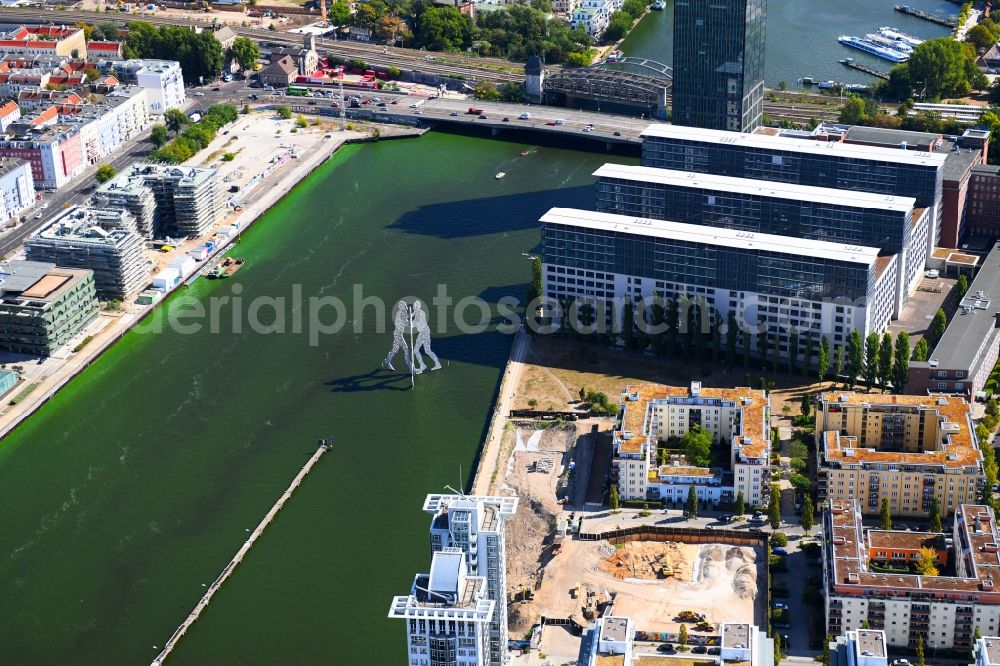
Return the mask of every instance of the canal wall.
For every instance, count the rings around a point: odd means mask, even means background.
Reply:
[[[160,301],[139,313],[123,315],[94,334],[93,339],[82,351],[76,352],[56,371],[39,381],[44,382],[55,380],[38,393],[32,393],[0,416],[0,440],[15,430],[56,395],[64,386],[94,363],[115,344],[167,303],[181,288],[188,285],[190,281],[183,281],[168,291]],[[259,197],[247,206],[232,224],[236,224],[242,231],[250,228],[262,215],[279,202],[300,182],[311,174],[335,154],[344,144],[374,141],[375,137],[358,133],[352,136],[346,135],[335,140],[327,141],[304,157],[273,186],[262,190]],[[425,130],[398,127],[389,129],[385,138],[402,138],[421,135]],[[207,265],[213,258],[229,249],[229,245],[219,245],[202,264]],[[8,394],[15,395],[20,385]]]

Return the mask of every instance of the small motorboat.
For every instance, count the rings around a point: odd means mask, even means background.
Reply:
[[[501,171],[502,172],[498,172],[495,177],[498,181],[499,180],[505,177],[506,173]]]

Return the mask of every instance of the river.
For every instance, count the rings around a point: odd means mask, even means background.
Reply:
[[[925,20],[895,12],[894,4],[906,4],[943,17],[957,15],[960,6],[943,0],[883,0],[871,4],[865,0],[769,0],[767,10],[765,69],[767,86],[775,87],[784,80],[792,91],[800,88],[795,82],[804,77],[812,77],[817,80],[835,80],[850,83],[871,83],[875,78],[840,64],[839,60],[849,56],[880,71],[889,72],[893,63],[840,44],[836,39],[841,35],[866,35],[880,26],[892,26],[920,38],[926,39],[948,35],[949,29]],[[621,48],[626,55],[644,57],[669,65],[672,61],[673,0],[668,0],[665,11],[650,11],[625,40]]]
[[[407,593],[414,574],[429,568],[427,517],[420,509],[424,495],[469,477],[512,339],[497,332],[460,333],[452,321],[432,342],[445,368],[418,377],[413,392],[406,374],[377,370],[392,335],[373,331],[374,310],[367,310],[361,330],[327,335],[311,347],[306,334],[233,333],[232,307],[223,307],[219,331],[131,333],[0,445],[0,534],[1,662],[15,664],[141,664],[149,662],[284,488],[315,448],[318,437],[335,435],[335,448],[322,459],[170,658],[175,664],[395,664],[404,657],[405,627],[386,618],[392,595]],[[454,299],[477,295],[494,304],[503,295],[523,296],[530,267],[521,253],[537,247],[538,216],[550,206],[592,206],[592,171],[605,161],[602,155],[541,147],[522,158],[520,144],[431,132],[423,138],[344,148],[245,234],[237,251],[248,263],[233,280],[195,283],[187,292],[203,304],[216,296],[289,297],[297,284],[305,295],[342,297],[351,313],[353,285],[390,303],[407,294],[430,300],[441,283]],[[188,308],[175,298],[167,306],[175,315]],[[479,310],[468,308],[467,320],[476,321]]]

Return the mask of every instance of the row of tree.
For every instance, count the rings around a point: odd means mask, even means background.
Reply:
[[[169,110],[164,114],[165,125],[155,125],[151,130],[151,139],[158,147],[153,154],[153,158],[172,164],[182,163],[204,148],[214,139],[219,128],[235,120],[240,113],[233,104],[224,103],[210,106],[199,123],[191,124],[188,118],[183,112],[176,109]],[[173,132],[175,138],[167,144],[168,132]]]
[[[128,26],[127,34],[123,46],[123,51],[126,58],[145,58],[174,60],[179,62],[185,81],[190,83],[214,80],[220,75],[224,62],[224,54],[222,46],[211,31],[205,29],[199,33],[190,28],[168,25],[158,27],[146,22],[130,22]]]

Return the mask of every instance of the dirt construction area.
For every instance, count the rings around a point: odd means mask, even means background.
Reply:
[[[716,544],[697,545],[671,542],[632,542],[617,546],[604,542],[566,541],[561,552],[547,567],[542,588],[535,593],[535,603],[547,617],[575,617],[585,622],[587,600],[615,597],[614,615],[631,617],[638,629],[657,632],[677,632],[680,623],[674,619],[683,610],[695,610],[704,614],[708,623],[743,621],[753,622],[758,573],[764,575],[754,548]]]

